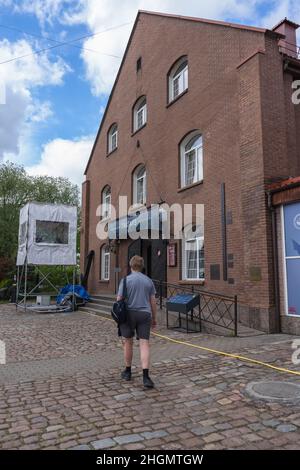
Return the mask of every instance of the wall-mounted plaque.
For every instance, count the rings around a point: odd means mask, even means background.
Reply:
[[[173,243],[170,243],[167,248],[167,258],[168,266],[171,267],[176,267],[177,263],[177,244]]]
[[[261,272],[261,268],[256,266],[251,266],[249,269],[250,280],[253,281],[261,281],[262,277]]]
[[[210,279],[213,280],[220,280],[220,264],[211,264],[210,267]]]

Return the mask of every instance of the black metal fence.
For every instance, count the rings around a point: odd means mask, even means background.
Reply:
[[[200,295],[200,306],[195,309],[193,313],[194,317],[198,318],[201,324],[203,323],[211,326],[212,331],[215,333],[219,333],[224,329],[231,332],[232,335],[237,336],[238,323],[237,304],[237,296],[225,296],[217,293],[209,292],[193,286],[178,285],[156,280],[153,280],[157,294],[157,303],[161,309],[165,309],[166,305],[166,300],[170,297],[179,294],[195,293]]]

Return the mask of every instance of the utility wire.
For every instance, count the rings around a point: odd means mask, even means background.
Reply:
[[[25,58],[31,56],[45,52],[62,46],[69,45],[77,41],[96,36],[97,35],[102,34],[109,31],[121,28],[122,27],[131,24],[131,22],[128,22],[117,26],[105,29],[105,30],[94,33],[77,38],[70,41],[63,42],[43,49],[35,51],[32,53],[27,54],[9,59],[0,63],[0,65],[1,65]]]
[[[53,42],[59,45],[65,45],[63,42],[44,36],[32,33],[30,33],[21,29],[6,25],[0,24],[0,28],[8,29],[9,30],[18,32],[25,35],[45,40],[49,42]],[[74,44],[68,44],[69,46],[90,52],[93,52],[102,55],[104,55],[120,59],[122,57],[114,55],[110,54],[102,53],[98,51],[88,48]]]

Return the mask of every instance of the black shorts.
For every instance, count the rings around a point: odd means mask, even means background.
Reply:
[[[151,324],[151,313],[149,312],[134,310],[129,310],[127,316],[127,322],[120,325],[120,329],[122,337],[127,338],[133,338],[136,331],[136,339],[142,339],[149,340],[150,336]]]

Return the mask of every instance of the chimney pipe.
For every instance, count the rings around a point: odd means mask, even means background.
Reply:
[[[298,59],[298,51],[296,35],[296,30],[298,29],[299,25],[285,18],[272,29],[275,32],[277,32],[285,36],[285,38],[279,40],[278,45],[279,43],[279,51],[291,57]]]

